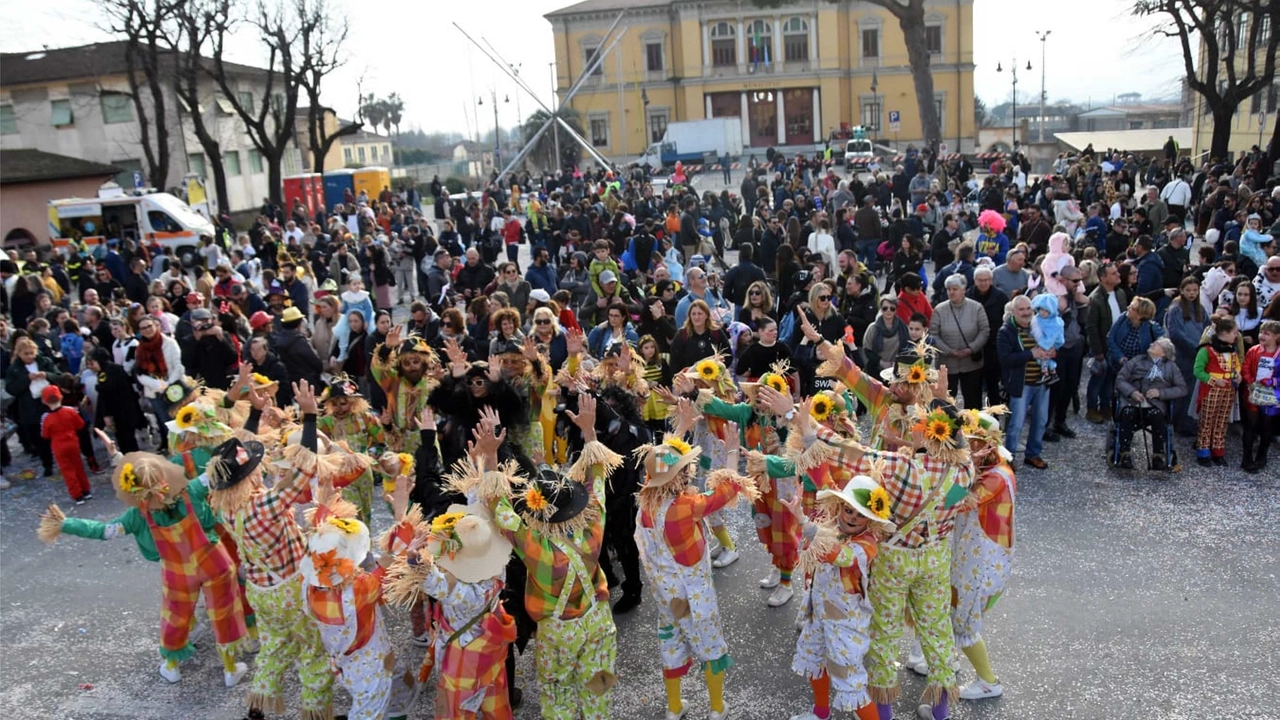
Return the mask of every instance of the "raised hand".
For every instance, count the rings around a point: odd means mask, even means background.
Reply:
[[[778,392],[772,388],[762,384],[757,390],[760,399],[770,410],[775,416],[783,416],[793,408],[793,404],[790,396]]]
[[[723,441],[727,456],[731,459],[730,465],[736,468],[736,463],[731,461],[736,458],[740,448],[740,429],[738,424],[732,420],[725,423],[725,437]]]
[[[786,499],[779,498],[779,502],[785,506],[796,519],[805,520],[803,509],[803,493],[794,493],[790,498]]]
[[[663,386],[651,386],[652,390],[657,393],[664,403],[671,406],[675,406],[678,402],[679,398],[674,394],[670,388]]]
[[[690,432],[693,428],[697,421],[698,416],[698,412],[693,402],[686,398],[679,398],[675,404],[673,410],[673,432],[677,437],[681,437]]]
[[[578,401],[579,412],[566,411],[572,422],[579,428],[585,441],[595,440],[596,404],[596,399],[588,393],[580,393]]]
[[[793,421],[794,429],[801,434],[802,438],[813,434],[813,419],[811,414],[812,404],[812,398],[805,398],[796,408],[796,415]]]
[[[536,345],[532,336],[525,336],[521,351],[524,358],[531,362],[538,360],[539,354]]]
[[[402,327],[398,325],[394,325],[387,334],[385,342],[386,346],[394,349],[399,347],[402,333]]]
[[[379,422],[385,426],[389,425],[394,421],[394,417],[390,407],[386,407],[379,415]]]
[[[813,326],[809,320],[808,314],[800,310],[796,310],[800,320],[802,332],[809,341],[813,343],[817,343],[822,341],[822,336]]]
[[[95,429],[94,431],[99,440],[103,445],[109,457],[113,457],[119,452],[116,443],[101,429]]]
[[[421,431],[426,430],[436,431],[436,421],[433,408],[427,405],[422,411],[416,419],[417,428]]]
[[[567,354],[572,355],[581,354],[584,350],[584,333],[579,329],[574,329],[570,328],[565,331]]]
[[[251,383],[247,386],[240,386],[242,389],[247,390],[249,401],[252,407],[261,412],[267,405],[267,398],[260,394],[255,386]],[[299,384],[294,383],[295,393]],[[306,384],[304,380],[302,384]],[[300,402],[300,408],[302,407]]]
[[[502,368],[500,363],[495,360],[491,360],[488,366],[487,375],[488,380],[492,383],[498,383],[502,378]]]
[[[403,519],[407,511],[410,499],[410,494],[415,484],[415,479],[407,475],[401,475],[396,478],[395,489],[390,495],[390,501],[392,508],[394,520],[398,522]]]

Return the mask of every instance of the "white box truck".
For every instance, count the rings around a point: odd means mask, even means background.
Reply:
[[[726,153],[732,156],[739,156],[743,151],[741,119],[729,117],[695,121],[673,122],[668,125],[661,142],[650,145],[646,152],[637,162],[642,165],[647,164],[653,167],[671,167],[675,162],[692,163],[712,162]]]

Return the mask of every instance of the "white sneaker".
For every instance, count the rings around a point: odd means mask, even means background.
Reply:
[[[739,553],[735,550],[729,550],[725,549],[718,556],[713,558],[712,564],[714,568],[724,568],[736,562],[740,557]]]
[[[234,672],[230,672],[224,671],[224,682],[226,687],[229,688],[236,686],[245,676],[248,672],[249,668],[245,663],[236,662]]]
[[[683,720],[686,716],[688,712],[688,708],[682,698],[681,702],[682,710],[678,713],[673,713],[668,710],[665,713],[665,720]]]
[[[6,479],[0,476],[0,490],[7,489],[11,488],[11,483]]]
[[[726,703],[722,712],[711,711],[709,714],[709,720],[727,720],[730,716],[730,711]]]
[[[805,713],[791,716],[789,720],[821,720],[814,713],[810,712]]]
[[[720,556],[724,549],[722,545],[714,535],[709,535],[707,541],[708,555],[714,560]]]
[[[980,678],[975,678],[972,682],[964,686],[959,689],[959,698],[966,700],[975,700],[999,697],[1002,695],[1002,686],[998,683],[990,684]]]
[[[240,647],[241,652],[245,654],[257,654],[261,648],[260,640],[253,638],[246,638],[241,642]]]
[[[170,666],[166,661],[162,661],[159,672],[164,679],[170,683],[178,683],[181,679],[181,674],[180,669],[176,666]]]
[[[780,607],[788,603],[793,598],[793,589],[789,586],[779,584],[772,592],[767,601],[768,607]]]
[[[916,673],[923,676],[927,676],[929,671],[919,640],[917,639],[913,641],[913,645],[906,662],[907,667]]]
[[[764,589],[771,589],[776,587],[779,585],[781,578],[780,570],[776,567],[771,567],[768,574],[763,578],[759,582],[760,587]]]
[[[917,717],[923,720],[934,720],[934,717],[931,705],[925,704],[920,704],[917,708]]]

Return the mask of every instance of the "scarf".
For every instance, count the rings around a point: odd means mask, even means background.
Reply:
[[[878,356],[883,355],[884,343],[884,338],[891,333],[882,316],[877,317],[875,325],[877,332],[874,340],[872,344],[872,350]],[[898,320],[897,324],[897,334],[899,338],[899,350],[906,347],[909,343],[906,324]]]
[[[168,370],[163,351],[163,335],[157,332],[152,339],[140,338],[135,353],[136,365],[141,372],[149,376],[164,379],[168,379]]]

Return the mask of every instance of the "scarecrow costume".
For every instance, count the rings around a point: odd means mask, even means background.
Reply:
[[[818,490],[818,521],[802,520],[805,542],[800,564],[810,581],[802,600],[800,632],[791,669],[809,681],[814,695],[814,709],[809,713],[793,716],[792,720],[816,720],[829,717],[831,710],[856,711],[862,720],[876,720],[878,714],[868,695],[868,677],[862,661],[870,645],[869,629],[873,612],[867,587],[881,532],[892,532],[889,495],[870,475],[856,475],[841,488]],[[867,521],[860,532],[840,515],[847,508]]]
[[[640,491],[635,537],[659,612],[659,643],[668,704],[666,719],[680,720],[687,714],[680,693],[681,681],[695,662],[702,665],[711,697],[711,720],[727,717],[723,695],[725,673],[732,664],[722,629],[709,555],[705,552],[703,522],[707,515],[734,504],[740,495],[755,500],[757,493],[752,481],[725,467],[714,471],[707,478],[708,491],[702,494],[690,485],[701,450],[671,435],[664,442],[639,448],[635,453],[643,459],[646,481]],[[737,466],[737,452],[730,453],[731,468]]]
[[[1004,436],[996,416],[1005,411],[1002,405],[981,411],[969,410],[964,412],[964,432],[972,442],[985,444],[992,451],[977,463],[977,477],[970,491],[972,498],[965,509],[956,516],[952,552],[951,581],[953,597],[951,616],[956,643],[970,660],[979,677],[958,691],[961,699],[977,699],[1000,696],[1002,689],[992,669],[981,633],[985,614],[995,606],[1010,578],[1014,553],[1014,512],[1016,489],[1015,475],[1009,463],[1012,457],[1004,446]]]
[[[414,429],[414,420],[426,408],[429,395],[439,383],[429,375],[428,369],[438,362],[436,354],[423,338],[417,335],[411,335],[394,348],[384,342],[375,349],[371,363],[370,372],[386,396],[388,409],[392,417],[392,422],[386,433],[386,445],[395,452],[415,453],[419,440],[419,434]],[[422,376],[417,382],[412,382],[403,374],[402,362],[411,356],[419,356],[424,365]]]
[[[791,579],[798,560],[799,526],[796,519],[784,504],[799,492],[796,479],[793,475],[771,479],[763,476],[757,481],[759,494],[752,504],[752,514],[758,538],[770,556],[772,565],[771,573],[760,581],[761,588],[774,589],[768,600],[769,607],[781,607],[792,598]],[[709,390],[699,390],[697,404],[704,416],[735,422],[739,426],[742,446],[749,451],[776,454],[781,450],[780,423],[773,413],[756,408],[756,394],[761,385],[769,387],[784,395],[790,396],[790,389],[786,379],[791,371],[784,359],[762,375],[757,383],[743,383],[743,389],[747,402],[732,404],[718,398]]]
[[[724,442],[727,420],[713,415],[703,414],[695,426],[692,435],[692,445],[701,449],[703,453],[699,460],[699,467],[703,477],[714,468],[727,467]],[[698,361],[694,367],[683,372],[684,376],[694,380],[700,391],[691,398],[696,401],[702,389],[708,389],[713,396],[727,403],[736,402],[738,391],[721,354]],[[739,553],[719,511],[708,515],[708,524],[718,545],[711,548],[712,567],[721,568],[726,567],[739,559]]]
[[[132,536],[143,558],[161,564],[162,601],[161,614],[160,673],[169,683],[181,680],[178,663],[193,656],[196,648],[189,641],[198,596],[203,593],[212,631],[223,663],[225,686],[233,687],[247,674],[247,666],[235,660],[236,645],[248,634],[237,592],[236,565],[213,530],[217,522],[207,500],[207,487],[199,480],[186,481],[181,467],[148,453],[139,452],[113,458],[112,484],[119,499],[130,506],[123,514],[108,522],[66,517],[54,504],[42,515],[37,535],[51,544],[61,533],[100,541]]]
[[[307,513],[313,530],[308,539],[307,553],[298,565],[305,584],[305,612],[318,628],[321,641],[340,682],[353,699],[348,720],[373,720],[404,718],[417,693],[414,677],[398,666],[394,650],[387,635],[381,611],[383,567],[368,572],[364,568],[373,545],[366,525],[355,518],[355,508],[335,493],[319,487],[312,490],[321,497],[316,508]],[[407,522],[398,518],[393,533],[400,533]]]
[[[879,380],[866,374],[848,358],[840,346],[825,342],[818,349],[824,360],[816,372],[818,376],[833,378],[843,384],[865,409],[870,421],[870,434],[867,445],[876,449],[894,449],[899,440],[909,436],[910,425],[907,410],[899,396],[912,403],[927,403],[932,396],[932,387],[939,377],[933,362],[936,350],[922,340],[897,356],[894,368],[883,369]]]
[[[357,384],[343,374],[334,378],[320,399],[327,412],[316,420],[316,429],[326,435],[330,440],[342,442],[354,452],[376,456],[388,443],[384,429],[376,416],[370,411],[368,403],[360,394]],[[343,497],[356,506],[359,519],[367,525],[371,523],[374,498],[374,478],[372,470],[367,470],[342,491]],[[340,417],[336,412],[335,407],[339,401],[347,401],[346,411]]]
[[[433,645],[424,668],[439,667],[435,706],[436,719],[509,720],[512,716],[505,664],[509,646],[516,638],[516,620],[504,610],[501,600],[505,571],[513,546],[494,526],[487,509],[455,505],[429,522],[417,522],[414,534],[391,539],[393,543],[407,543],[407,554],[390,567],[385,585],[389,602],[408,607],[419,603],[423,594],[433,598],[433,620],[436,626]]]
[[[610,716],[612,686],[616,683],[616,629],[608,603],[607,580],[598,563],[604,540],[606,485],[609,474],[622,463],[622,458],[596,439],[585,444],[579,458],[564,477],[544,464],[530,480],[517,476],[511,463],[483,475],[480,485],[455,487],[493,509],[497,528],[510,541],[527,570],[524,601],[526,609],[538,626],[535,661],[541,691],[540,704],[543,719],[554,720],[584,717],[601,718]]]
[[[247,596],[259,617],[261,650],[258,654],[252,687],[246,701],[251,717],[262,717],[265,712],[284,714],[284,680],[296,660],[302,688],[302,720],[326,720],[331,717],[332,675],[318,630],[303,610],[303,586],[299,566],[306,553],[306,543],[294,519],[294,505],[310,497],[309,484],[312,480],[330,481],[350,460],[369,462],[367,457],[344,455],[338,457],[317,455],[316,416],[304,415],[300,444],[284,447],[276,481],[270,489],[263,485],[261,463],[265,449],[261,442],[233,439],[218,448],[218,455],[201,478],[210,485],[209,503],[221,516],[240,549]],[[260,412],[253,409],[244,429],[250,433],[257,429]],[[247,453],[247,463],[237,459]]]
[[[899,530],[880,545],[871,573],[868,597],[874,609],[871,626],[872,642],[867,657],[871,697],[883,718],[893,715],[890,706],[899,693],[895,660],[904,622],[904,612],[909,602],[930,672],[921,707],[939,720],[948,717],[948,697],[956,697],[955,674],[951,667],[955,641],[949,619],[951,554],[948,538],[973,478],[973,467],[960,426],[958,411],[951,404],[936,400],[928,407],[916,405],[910,408],[914,431],[924,436],[924,452],[910,455],[873,450],[819,425],[813,437],[804,438],[805,448],[824,447],[795,457],[797,469],[802,471],[825,460],[855,475],[872,473],[874,463],[883,462],[883,485],[891,499],[892,519]],[[821,440],[824,446],[814,446],[813,440]]]

